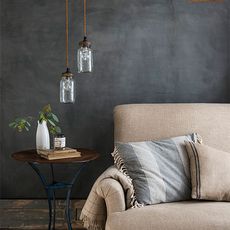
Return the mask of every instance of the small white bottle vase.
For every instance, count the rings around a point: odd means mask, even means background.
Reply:
[[[48,129],[47,124],[47,122],[43,120],[41,124],[38,120],[38,124],[36,134],[36,149],[45,150],[50,149],[50,138]]]

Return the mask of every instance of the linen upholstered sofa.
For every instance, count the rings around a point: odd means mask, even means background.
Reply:
[[[230,230],[230,202],[201,201],[191,200],[150,205],[138,208],[129,208],[126,201],[127,191],[124,187],[123,177],[119,179],[107,177],[105,180],[99,180],[95,192],[97,193],[100,205],[93,205],[85,211],[91,212],[96,211],[99,217],[105,215],[105,219],[104,226],[94,225],[94,227],[87,222],[86,213],[82,215],[87,227],[91,229],[122,230],[187,230]],[[114,138],[115,142],[133,142],[151,140],[160,140],[176,136],[184,135],[193,132],[199,133],[202,137],[204,142],[209,145],[225,151],[230,152],[230,104],[132,104],[128,105],[121,105],[114,108]],[[101,210],[106,209],[106,213]],[[89,203],[93,203],[92,199]]]

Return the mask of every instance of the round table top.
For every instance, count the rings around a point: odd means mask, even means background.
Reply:
[[[24,162],[35,163],[45,164],[50,163],[62,164],[67,163],[82,163],[91,161],[96,159],[100,156],[99,155],[96,151],[88,149],[79,148],[77,149],[80,153],[81,151],[81,157],[71,158],[62,159],[54,160],[48,160],[39,156],[37,153],[36,149],[29,150],[25,150],[14,153],[11,155],[13,159]]]

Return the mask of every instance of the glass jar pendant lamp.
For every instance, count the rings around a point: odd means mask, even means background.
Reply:
[[[78,68],[78,72],[81,73],[88,73],[93,71],[93,52],[91,48],[91,43],[87,40],[86,23],[86,0],[84,0],[84,37],[83,41],[79,42],[79,48],[77,54]]]
[[[71,73],[69,66],[69,52],[68,54],[69,46],[69,16],[68,11],[69,7],[68,0],[66,0],[66,70],[62,75],[60,83],[60,102],[63,103],[74,103],[75,101],[75,82],[74,78],[73,73]]]
[[[69,68],[67,68],[66,72],[62,73],[62,77],[60,83],[60,102],[63,103],[74,103],[75,101],[75,81],[73,77],[73,74],[71,73]]]

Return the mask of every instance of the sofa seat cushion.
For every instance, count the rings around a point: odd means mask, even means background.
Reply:
[[[110,215],[107,219],[106,230],[119,230],[123,229],[126,230],[167,230],[230,230],[230,202],[221,202],[199,201],[184,201],[182,202],[166,203],[162,204],[152,205],[146,206],[142,208],[138,208],[130,209],[126,211],[122,212],[117,212]]]

